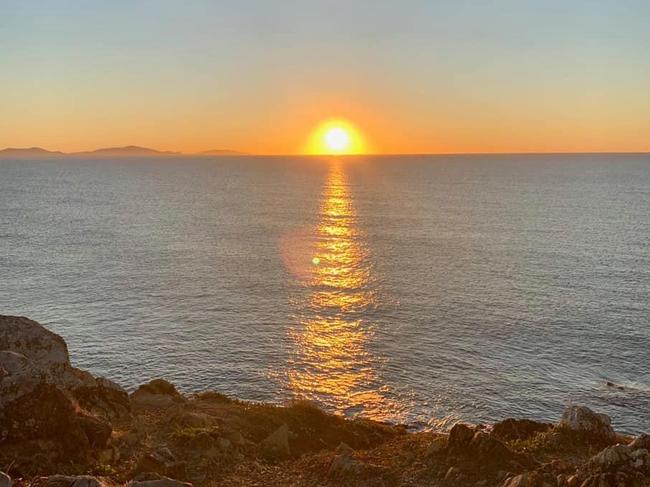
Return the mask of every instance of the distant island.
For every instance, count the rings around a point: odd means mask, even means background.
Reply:
[[[187,153],[167,151],[161,151],[149,148],[137,146],[102,148],[91,151],[73,152],[50,151],[39,147],[23,148],[7,148],[0,151],[0,160],[34,160],[57,159],[69,159],[71,158],[80,159],[149,158],[182,157],[202,157],[231,156],[248,155],[242,152],[218,149],[209,150],[196,153]]]

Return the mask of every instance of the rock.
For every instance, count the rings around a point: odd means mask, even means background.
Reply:
[[[468,426],[461,423],[454,425],[450,431],[448,441],[448,450],[453,453],[463,453],[471,441],[474,435],[474,430]]]
[[[516,459],[515,454],[500,441],[488,434],[482,431],[477,431],[474,435],[468,447],[468,451],[473,458],[484,465],[493,469],[499,469],[509,467]]]
[[[508,447],[495,437],[482,430],[474,430],[463,424],[457,424],[451,429],[448,440],[447,453],[456,457],[463,458],[467,461],[476,464],[480,464],[482,468],[494,470],[508,470],[517,460],[517,455],[512,452]]]
[[[335,456],[328,471],[328,475],[331,477],[343,477],[351,475],[358,475],[363,471],[364,463],[352,457],[352,454],[347,451]]]
[[[146,408],[156,408],[165,409],[184,402],[184,398],[179,394],[174,385],[162,379],[155,379],[147,383],[142,385],[134,392],[130,396],[131,403],[136,406]]]
[[[215,419],[210,415],[203,413],[196,413],[183,411],[179,411],[171,416],[170,421],[175,424],[182,427],[201,428],[207,428],[215,424]]]
[[[207,431],[200,431],[193,435],[189,438],[182,442],[185,446],[191,449],[200,450],[206,450],[211,448],[218,444],[218,439],[209,432]]]
[[[72,394],[80,406],[95,414],[112,420],[127,416],[130,411],[130,403],[128,393],[120,386],[111,380],[101,377],[93,379],[91,375],[92,380],[87,380],[86,382],[71,389]]]
[[[12,481],[9,475],[5,474],[5,473],[0,471],[0,487],[12,487]]]
[[[618,445],[608,447],[604,449],[596,455],[590,460],[591,464],[599,467],[605,470],[615,470],[623,466],[631,463],[632,457],[632,452],[628,445]]]
[[[8,350],[2,350],[0,353],[0,368],[3,372],[0,378],[0,410],[25,395],[33,392],[35,388],[41,384],[52,384],[53,380],[50,373],[49,365],[35,362],[23,354]]]
[[[632,441],[629,446],[633,450],[639,449],[643,449],[650,450],[650,435],[646,434],[641,434]]]
[[[607,473],[592,475],[584,480],[580,487],[634,487],[640,484],[635,484],[627,475],[620,473]]]
[[[67,396],[58,388],[50,384],[40,384],[31,392],[22,396],[6,406],[2,412],[3,420],[3,440],[20,440],[49,439],[57,441],[65,453],[81,453],[89,449],[90,443],[73,405]]]
[[[433,455],[444,451],[447,447],[448,443],[446,438],[441,436],[433,439],[433,440],[429,446],[426,451],[427,456]]]
[[[81,428],[86,435],[91,447],[97,448],[106,446],[107,445],[112,433],[112,428],[110,424],[102,420],[87,414],[77,415],[77,420]]]
[[[360,474],[364,468],[364,463],[352,457],[353,449],[343,442],[336,448],[337,454],[330,465],[328,473],[329,476],[339,477],[343,476],[356,475]]]
[[[163,379],[154,379],[149,382],[140,386],[137,390],[148,392],[152,394],[159,394],[166,395],[174,397],[180,397],[180,395],[173,384]]]
[[[127,484],[127,487],[192,487],[192,484],[187,482],[182,482],[178,480],[173,479],[166,477],[157,479],[151,480],[132,481]]]
[[[0,315],[0,350],[7,350],[19,353],[37,363],[52,366],[70,365],[67,344],[61,337],[43,327],[38,323],[24,317],[6,316]]]
[[[289,430],[287,424],[283,424],[260,443],[262,453],[266,458],[273,459],[285,459],[290,457],[291,455],[289,444]]]
[[[650,469],[650,452],[646,449],[636,449],[631,453],[632,461],[632,466],[636,469]]]
[[[161,475],[168,475],[176,466],[177,462],[175,457],[171,451],[165,446],[143,456],[138,463],[135,469],[135,473],[141,473],[154,472]]]
[[[69,361],[67,347],[62,338],[46,329],[36,322],[23,318],[0,316],[0,367],[6,371],[0,378],[0,407],[31,391],[37,384],[46,383],[55,385],[79,402],[81,407],[85,408],[103,399],[109,407],[114,402],[125,404],[126,393],[120,386],[106,379],[96,379],[89,373],[72,367]]]
[[[91,446],[104,446],[110,433],[110,425],[106,420],[114,411],[128,412],[128,397],[125,391],[116,384],[105,379],[97,379],[88,373],[70,366],[67,347],[62,338],[46,329],[36,322],[29,319],[0,315],[0,409],[0,440],[52,440],[60,446],[56,451],[66,452],[87,450]]]
[[[508,419],[498,422],[492,427],[492,434],[498,438],[504,440],[525,440],[534,436],[539,433],[548,431],[552,428],[551,424],[538,422],[526,419],[516,419],[508,418]]]
[[[76,476],[54,475],[42,479],[43,483],[41,485],[44,487],[104,487],[104,484],[95,477],[91,476]]]
[[[154,473],[159,475],[186,477],[186,463],[178,460],[168,447],[161,447],[154,451],[147,454],[141,458],[135,469],[135,473]]]
[[[611,420],[607,415],[596,413],[584,406],[568,406],[565,410],[562,416],[560,425],[576,432],[582,433],[592,438],[610,442],[614,440],[616,436],[611,424]]]

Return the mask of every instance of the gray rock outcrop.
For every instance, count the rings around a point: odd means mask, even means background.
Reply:
[[[584,434],[592,438],[610,442],[614,440],[616,435],[611,425],[611,420],[607,415],[594,412],[589,407],[572,405],[567,407],[563,413],[561,420],[560,425],[570,430]]]
[[[26,318],[0,315],[0,443],[9,440],[23,441],[47,439],[61,444],[61,451],[66,453],[83,452],[90,447],[100,447],[106,444],[111,434],[110,420],[129,413],[130,407],[127,393],[118,385],[106,379],[93,377],[90,373],[77,369],[71,365],[66,344],[62,338],[35,322]]]

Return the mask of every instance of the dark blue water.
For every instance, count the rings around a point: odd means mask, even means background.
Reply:
[[[510,416],[557,420],[565,403],[580,403],[611,415],[618,430],[634,433],[650,427],[650,155],[555,155],[356,158],[334,161],[300,158],[222,158],[213,160],[51,161],[0,161],[0,313],[24,315],[40,321],[67,339],[74,364],[109,377],[130,388],[154,377],[166,377],[185,391],[212,389],[244,399],[274,401],[305,396],[340,414],[365,416],[443,428],[457,420],[489,422]],[[623,386],[623,390],[606,386],[607,380]]]

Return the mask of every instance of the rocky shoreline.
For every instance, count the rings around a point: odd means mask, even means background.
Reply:
[[[508,419],[490,426],[455,425],[448,434],[408,431],[403,427],[366,420],[349,420],[325,413],[306,401],[281,406],[235,401],[216,392],[182,395],[170,383],[160,379],[149,382],[130,394],[113,382],[71,366],[65,340],[30,319],[0,315],[0,487],[22,486],[49,487],[107,487],[128,484],[133,487],[230,486],[378,486],[625,487],[650,486],[650,435],[631,438],[614,432],[608,417],[576,405],[566,409],[556,425],[521,419]]]

